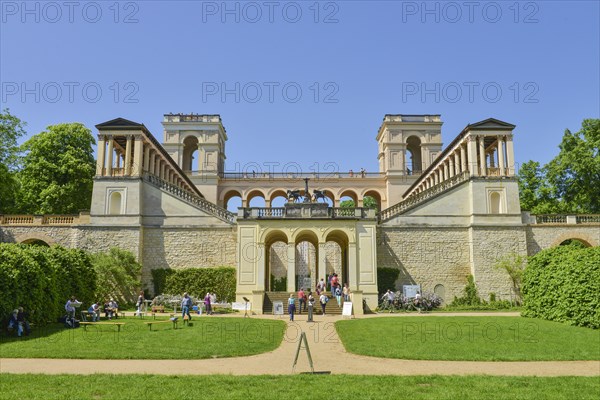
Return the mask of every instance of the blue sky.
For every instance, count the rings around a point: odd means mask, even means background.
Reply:
[[[600,117],[600,13],[598,1],[485,2],[315,1],[230,2],[174,1],[23,2],[1,1],[0,54],[1,105],[28,123],[28,135],[36,134],[50,124],[80,121],[95,131],[95,124],[121,116],[144,124],[162,141],[161,115],[170,112],[220,114],[228,133],[227,169],[233,171],[251,162],[299,163],[304,170],[323,169],[327,163],[335,163],[340,171],[354,170],[377,171],[377,144],[374,138],[385,114],[442,114],[443,139],[446,144],[466,125],[492,116],[517,125],[515,133],[516,162],[522,163],[530,159],[546,162],[556,155],[564,129],[578,130],[583,119]]]

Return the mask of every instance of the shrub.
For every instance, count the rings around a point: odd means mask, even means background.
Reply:
[[[160,268],[151,270],[152,277],[153,281],[153,287],[155,296],[156,295],[164,293],[165,290],[166,280],[169,275],[174,273],[177,271],[173,269]]]
[[[140,276],[141,272],[141,265],[135,260],[135,256],[130,252],[116,248],[111,248],[109,253],[100,253],[92,256],[92,261],[97,277],[97,284],[96,299],[102,302],[113,296],[123,307],[123,304],[131,304],[136,301],[139,289],[141,286]]]
[[[533,317],[562,322],[585,327],[600,328],[600,248],[583,248],[579,245],[566,245],[544,250],[531,257],[523,277],[524,316]]]
[[[384,293],[389,289],[395,289],[395,284],[400,272],[400,270],[396,268],[385,267],[377,268],[378,290],[380,297]]]
[[[85,304],[92,304],[96,287],[96,275],[91,263],[90,257],[85,251],[74,249],[66,249],[59,246],[47,247],[10,244],[0,244],[0,320],[6,320],[13,309],[22,305],[28,313],[30,321],[40,325],[55,320],[65,313],[64,305],[70,296],[74,295]]]
[[[192,268],[177,270],[171,270],[172,272],[165,273],[166,278],[162,294],[179,295],[187,291],[192,297],[203,299],[207,292],[216,292],[218,301],[233,301],[235,297],[236,280],[234,267],[219,267],[217,268]],[[162,276],[159,272],[157,276]]]
[[[464,289],[464,295],[460,298],[455,296],[452,302],[449,306],[451,307],[464,306],[477,306],[483,303],[480,298],[472,275],[467,275],[467,284]]]

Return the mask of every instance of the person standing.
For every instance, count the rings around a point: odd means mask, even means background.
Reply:
[[[339,284],[339,280],[337,274],[338,273],[333,273],[330,280],[330,285],[332,296],[336,296],[336,290]]]
[[[212,314],[211,295],[208,291],[204,299],[205,306],[207,315],[212,315]]]
[[[322,314],[325,315],[326,305],[329,300],[328,296],[323,292],[320,297],[320,302],[322,309]]]
[[[190,314],[190,308],[192,305],[192,300],[189,296],[187,292],[183,294],[183,298],[181,303],[182,311],[182,319],[185,319],[185,315],[187,315],[190,322],[192,318]]]
[[[338,307],[338,308],[342,308],[341,307],[342,291],[341,290],[339,284],[335,289],[335,296],[337,301]]]
[[[135,315],[142,317],[142,309],[144,302],[144,292],[142,291],[140,291],[136,304],[136,311]]]
[[[303,304],[305,308],[306,307],[305,300],[306,302],[305,293],[302,287],[297,295],[298,295],[298,302],[299,306],[298,310],[298,314],[302,314]]]
[[[320,295],[324,290],[325,292],[325,282],[323,278],[321,278],[316,287],[316,290],[317,296],[321,296]]]
[[[288,300],[288,312],[290,317],[290,321],[294,321],[295,304],[295,300],[292,293],[290,296]]]
[[[348,283],[345,283],[343,289],[343,295],[345,303],[350,301],[350,294],[351,292],[349,288]]]

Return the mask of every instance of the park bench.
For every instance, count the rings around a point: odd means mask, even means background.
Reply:
[[[171,323],[173,324],[173,329],[177,329],[177,325],[178,321],[177,319],[173,320],[162,320],[156,321],[156,320],[148,322],[145,322],[145,324],[149,326],[149,330],[152,331],[152,325],[156,324]]]
[[[84,328],[84,330],[88,330],[86,329],[88,325],[112,325],[117,326],[117,332],[120,332],[121,326],[124,325],[125,325],[125,323],[117,322],[80,322],[80,326],[81,324]]]
[[[154,313],[158,313],[156,312],[164,313],[165,311],[164,305],[159,305],[161,306],[152,306],[151,310],[153,314]]]

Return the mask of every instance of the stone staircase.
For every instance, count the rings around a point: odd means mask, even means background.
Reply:
[[[272,314],[273,310],[273,303],[279,301],[283,303],[284,307],[284,314],[287,314],[287,303],[291,293],[296,300],[296,306],[298,306],[297,301],[297,293],[281,292],[265,292],[263,303],[263,314]],[[326,309],[326,314],[331,315],[342,315],[342,307],[338,307],[335,298],[328,294],[329,300]],[[321,314],[321,306],[317,298],[315,296],[315,303],[314,310],[315,314]]]

